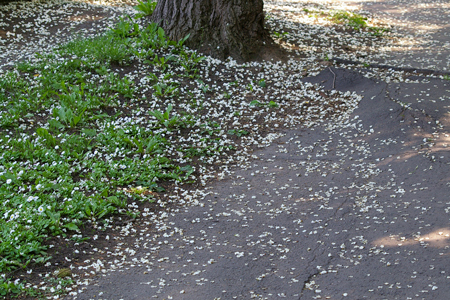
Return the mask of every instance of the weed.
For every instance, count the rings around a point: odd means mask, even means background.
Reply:
[[[155,95],[162,98],[166,97],[170,97],[176,95],[178,91],[177,90],[177,85],[174,83],[168,83],[170,84],[162,83],[158,83],[152,86],[155,91]]]
[[[183,46],[185,42],[190,36],[190,34],[187,35],[183,38],[178,41],[179,42],[174,43],[172,42],[175,47],[175,52],[179,51],[183,52],[184,50]]]
[[[131,187],[129,191],[129,192],[133,194],[142,195],[148,193],[149,191],[147,187],[137,186],[139,187]]]
[[[111,29],[111,34],[114,36],[120,37],[120,38],[124,39],[128,37],[134,37],[139,35],[140,34],[139,25],[136,23],[129,22],[124,19],[125,18],[120,18],[120,20],[113,29],[112,27]],[[129,17],[129,18],[131,22],[131,18]]]
[[[56,278],[52,277],[47,278],[46,280],[52,287],[53,285],[53,292],[51,293],[58,295],[63,295],[67,294],[66,288],[74,284],[73,280],[70,276],[68,271],[70,271],[70,269],[60,269],[62,270],[58,270],[56,274]],[[67,276],[62,276],[65,275]]]
[[[260,79],[258,83],[260,87],[265,88],[266,87],[266,83],[265,79]]]
[[[236,135],[236,136],[240,137],[244,135],[248,135],[249,133],[248,131],[244,130],[233,129],[228,131],[228,134],[232,135]]]
[[[178,47],[182,47],[177,45],[184,43],[181,41],[177,43],[169,41],[169,40],[165,34],[164,30],[155,23],[150,23],[145,29],[141,31],[139,36],[137,40],[137,44],[138,48],[155,50],[162,49],[167,49],[171,45],[175,45]]]
[[[381,36],[390,30],[388,28],[376,27],[368,26],[367,22],[367,18],[359,14],[355,13],[347,12],[343,11],[339,11],[331,14],[329,18],[332,21],[339,24],[343,24],[352,29],[358,31],[364,29],[366,29],[368,33],[374,36]]]
[[[186,156],[186,157],[190,158],[193,157],[212,156],[214,153],[214,147],[210,146],[205,147],[191,146],[190,147],[184,148],[179,148],[178,151],[184,152]]]
[[[78,125],[83,118],[83,115],[87,108],[85,107],[81,109],[78,113],[76,113],[70,108],[63,106],[58,109],[55,108],[53,111],[53,116],[58,119],[52,120],[50,125],[51,125],[61,130],[64,126],[57,120],[60,119],[64,124],[69,126],[73,128]]]
[[[6,279],[0,278],[0,296],[5,296],[9,294],[18,294],[22,291],[24,287],[23,284],[18,282],[19,281],[13,282],[9,279]]]
[[[157,3],[156,1],[148,0],[144,2],[145,1],[142,1],[138,0],[139,4],[139,5],[133,7],[137,10],[141,12],[142,13],[137,14],[136,17],[136,18],[140,18],[145,16],[149,16],[152,15],[153,12],[156,7]]]
[[[161,71],[166,71],[166,70],[169,66],[169,62],[174,60],[175,58],[172,56],[163,57],[159,57],[155,55],[153,62],[153,64],[161,68],[163,70]]]
[[[339,11],[334,13],[330,17],[333,22],[338,23],[342,23],[350,27],[355,30],[359,30],[368,26],[366,22],[367,18],[355,13],[352,13],[343,11]]]
[[[111,73],[107,76],[107,80],[109,81],[109,87],[108,85],[109,90],[117,92],[121,94],[127,98],[132,98],[135,92],[134,83],[126,77],[121,78],[116,74]]]
[[[74,234],[71,238],[71,240],[72,240],[77,243],[82,243],[87,241],[91,238],[89,237],[83,237],[82,235],[78,235]]]
[[[49,133],[47,129],[43,128],[38,128],[36,131],[37,135],[43,139],[45,145],[50,148],[54,148],[57,144],[58,142],[55,137],[54,137]]]
[[[164,113],[163,113],[157,110],[148,113],[153,116],[157,119],[158,123],[162,125],[167,128],[171,128],[178,127],[183,125],[183,123],[180,117],[176,116],[174,116],[170,118],[170,113],[172,109],[173,108],[170,104]]]
[[[117,33],[118,37],[114,37],[114,35],[105,35],[90,39],[77,39],[59,48],[59,53],[62,55],[73,56],[86,59],[89,63],[94,69],[101,68],[101,63],[111,64],[115,62],[121,64],[127,63],[130,54],[130,50],[125,40],[120,38],[121,34],[125,35],[129,34],[124,32],[120,34]],[[81,58],[79,61],[81,66]]]
[[[272,101],[269,101],[268,105],[267,103],[266,105],[272,108],[278,108],[279,106],[276,102]]]
[[[391,31],[387,28],[377,27],[368,27],[369,32],[371,35],[379,37],[384,35],[384,33]]]
[[[285,38],[288,34],[288,32],[273,32],[273,34],[276,38],[281,39]]]
[[[205,57],[201,56],[198,55],[197,52],[192,52],[190,56],[186,53],[183,52],[181,56],[182,56],[182,58],[180,62],[180,64],[185,70],[186,74],[194,73],[195,76],[199,70],[196,68],[199,63],[205,59]]]
[[[203,93],[206,93],[211,90],[209,85],[205,84],[202,80],[198,79],[196,80],[199,85],[200,85],[200,89],[201,89]]]
[[[260,102],[257,100],[252,100],[249,105],[251,106],[260,107],[265,107],[276,108],[280,106],[274,101],[270,101],[269,103],[264,103]]]

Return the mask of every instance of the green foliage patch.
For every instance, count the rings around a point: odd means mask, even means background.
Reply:
[[[8,72],[0,77],[0,198],[3,204],[0,208],[0,273],[7,274],[18,269],[26,269],[28,265],[44,263],[49,259],[44,242],[55,235],[69,237],[83,228],[85,220],[97,221],[118,214],[130,215],[136,214],[126,207],[129,201],[136,200],[153,202],[154,198],[145,193],[133,193],[138,185],[143,190],[160,192],[164,190],[157,182],[186,180],[195,170],[189,165],[178,166],[169,156],[171,146],[162,136],[165,130],[171,130],[183,125],[185,120],[177,115],[169,116],[172,105],[163,114],[156,110],[152,114],[157,117],[157,123],[152,122],[150,117],[141,124],[122,118],[121,114],[135,96],[137,91],[133,80],[116,72],[117,66],[129,65],[137,59],[145,58],[164,72],[171,68],[171,64],[181,65],[190,72],[203,59],[184,49],[181,42],[173,42],[167,39],[163,30],[154,23],[142,28],[131,20],[122,19],[116,26],[102,36],[86,39],[80,38],[61,46],[51,54],[36,54],[37,61],[19,63],[14,71]],[[24,287],[4,278],[0,282],[1,295],[18,293]],[[162,82],[155,86],[155,94],[165,98],[175,93],[176,85]],[[176,52],[181,54],[180,59],[158,57],[156,51],[170,47]]]

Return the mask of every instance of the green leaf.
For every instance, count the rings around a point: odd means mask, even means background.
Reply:
[[[259,82],[259,86],[263,88],[267,87],[266,86],[266,83],[264,79],[261,79]]]
[[[108,200],[114,203],[118,201],[118,197],[116,196],[110,196],[106,198],[108,199]]]
[[[108,189],[104,189],[106,190],[103,190],[101,194],[100,195],[100,196],[107,197],[108,195]]]
[[[190,34],[187,35],[183,38],[178,41],[177,45],[178,47],[182,47],[184,43],[190,36]]]
[[[185,176],[185,178],[189,177],[194,171],[193,167],[189,165],[188,165],[181,167],[180,170],[186,173]]]
[[[53,147],[56,145],[56,139],[46,130],[48,129],[42,128],[38,128],[37,130],[36,128],[36,133],[45,140],[48,146]]]
[[[73,223],[69,223],[69,224],[64,225],[64,227],[70,230],[75,231],[79,231],[79,229],[77,225]]]
[[[81,130],[81,132],[90,137],[93,137],[97,135],[97,133],[95,129],[87,129],[85,128]]]
[[[65,126],[62,123],[55,119],[52,119],[48,121],[48,122],[51,128],[52,127],[58,129],[58,130],[63,129],[64,129]]]
[[[277,102],[272,101],[269,102],[269,107],[275,108],[280,106],[276,103]]]

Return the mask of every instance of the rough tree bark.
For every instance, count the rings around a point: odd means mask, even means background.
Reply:
[[[264,27],[263,0],[159,0],[151,18],[161,26],[170,38],[177,41],[189,35],[186,45],[192,48],[198,49],[204,53],[223,59],[229,56],[246,61],[252,58],[266,42],[270,40],[269,33]]]

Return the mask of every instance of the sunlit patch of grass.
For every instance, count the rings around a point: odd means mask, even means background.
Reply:
[[[130,52],[126,40],[120,38],[116,38],[111,34],[89,39],[78,39],[71,42],[59,49],[59,54],[64,55],[76,56],[77,58],[67,63],[77,68],[81,67],[81,64],[85,64],[85,66],[95,67],[103,65],[105,63],[114,63],[124,64],[129,57]]]
[[[317,18],[322,17],[328,18],[332,22],[336,24],[341,24],[355,31],[365,31],[371,35],[376,36],[382,36],[384,33],[389,32],[389,28],[372,26],[368,25],[368,18],[360,14],[354,12],[342,11],[321,11],[304,8],[303,11],[309,14],[309,16]]]
[[[344,11],[336,11],[338,12],[331,13],[329,19],[335,23],[342,24],[352,29],[357,31],[365,29],[372,35],[377,36],[382,36],[384,32],[390,31],[386,28],[369,26],[367,22],[368,18],[361,15],[357,13]]]
[[[134,7],[137,10],[141,12],[136,16],[138,18],[152,15],[152,14],[155,9],[157,2],[152,0],[142,1],[138,0],[138,5]]]
[[[355,13],[352,13],[344,11],[339,11],[332,14],[331,14],[330,18],[333,22],[338,23],[343,23],[348,26],[354,29],[354,30],[358,30],[367,27],[367,18]]]

